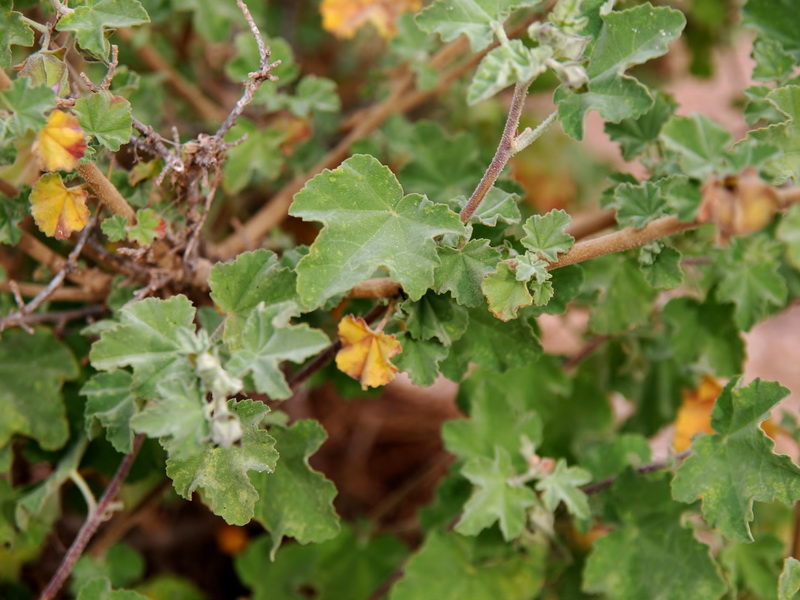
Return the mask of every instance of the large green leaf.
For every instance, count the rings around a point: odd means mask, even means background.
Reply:
[[[478,52],[491,44],[495,28],[501,27],[505,19],[517,8],[537,6],[542,0],[437,0],[415,17],[421,30],[431,33],[439,33],[445,42],[451,41],[463,34],[468,37],[473,52]]]
[[[99,142],[108,149],[114,151],[119,150],[120,146],[128,143],[133,130],[132,125],[131,106],[129,102],[123,98],[115,96],[108,92],[100,92],[77,99],[73,109],[81,126],[87,133],[96,137]]]
[[[273,542],[271,555],[273,559],[284,536],[292,537],[301,544],[318,543],[334,538],[340,532],[340,524],[332,504],[336,494],[336,487],[321,474],[310,467],[308,460],[320,447],[328,435],[317,421],[301,420],[286,428],[274,426],[271,430],[280,454],[280,460],[274,473],[259,473],[251,475],[251,481],[258,492],[259,498],[255,507],[255,518],[270,532]]]
[[[110,45],[107,36],[112,28],[135,26],[149,22],[149,16],[138,0],[85,0],[85,4],[75,7],[57,21],[56,29],[60,31],[71,31],[75,32],[79,46],[91,54],[106,61],[110,58]]]
[[[617,123],[625,119],[638,117],[646,113],[653,105],[654,101],[648,89],[632,77],[624,75],[626,69],[667,53],[669,42],[677,38],[685,25],[685,19],[682,13],[667,7],[654,7],[648,3],[625,10],[612,12],[602,17],[603,25],[593,49],[586,70],[589,80],[586,93],[574,93],[564,86],[558,89],[556,95],[559,119],[565,132],[579,140],[583,138],[585,114],[590,110],[597,110],[604,119]]]
[[[491,247],[488,240],[476,239],[469,241],[463,248],[440,247],[438,251],[441,263],[434,273],[434,290],[441,294],[449,292],[458,303],[473,308],[481,305],[484,301],[484,296],[481,289],[481,284],[485,276],[496,270],[496,266],[501,257],[500,252]]]
[[[525,553],[514,552],[500,557],[492,554],[484,555],[481,551],[480,542],[454,533],[441,533],[435,532],[427,536],[422,546],[406,565],[403,577],[391,590],[390,600],[418,600],[422,599],[451,600],[525,599],[536,597],[543,583],[545,554],[541,547],[530,546]]]
[[[0,420],[0,448],[6,446],[13,435],[18,434],[33,438],[44,448],[50,450],[58,449],[67,441],[68,432],[65,408],[61,395],[61,390],[64,380],[75,379],[79,373],[78,365],[69,350],[46,329],[36,329],[32,335],[17,329],[5,331],[0,339],[0,404],[3,408]]]
[[[149,298],[124,307],[120,312],[120,322],[111,329],[103,332],[99,340],[93,345],[90,355],[92,365],[99,370],[111,370],[125,366],[133,367],[133,391],[146,398],[156,396],[157,382],[194,373],[188,355],[197,352],[194,322],[195,309],[185,296],[179,295],[166,300]]]
[[[206,444],[202,453],[183,459],[172,457],[167,461],[167,475],[173,479],[175,489],[183,498],[190,499],[193,492],[199,487],[204,501],[214,513],[222,517],[229,524],[244,525],[253,518],[255,505],[259,496],[248,475],[249,471],[273,473],[279,456],[274,447],[275,441],[260,425],[269,410],[265,404],[251,400],[230,401],[230,408],[241,420],[244,432],[240,444],[227,448]]]
[[[299,363],[321,351],[331,342],[322,331],[310,328],[307,324],[290,325],[284,311],[280,305],[268,307],[262,304],[251,312],[243,328],[240,341],[241,347],[234,352],[225,368],[234,376],[239,377],[251,372],[257,392],[267,394],[272,399],[277,400],[289,398],[292,393],[280,368],[280,363],[287,360]]]
[[[783,45],[784,49],[792,53],[796,59],[800,59],[800,42],[797,35],[797,24],[800,20],[800,5],[793,0],[748,0],[742,11],[742,18],[743,24],[753,27],[761,33],[764,39],[776,41]]]
[[[3,0],[0,4],[0,68],[4,69],[11,66],[12,58],[11,45],[32,46],[34,42],[34,33],[30,26],[22,20],[23,14],[11,10],[14,3],[10,0]]]
[[[455,531],[465,535],[476,535],[497,522],[505,540],[510,541],[517,538],[524,530],[527,519],[526,509],[538,503],[536,494],[527,486],[513,481],[513,477],[518,474],[513,467],[510,456],[504,448],[496,447],[494,460],[481,456],[470,459],[461,470],[462,475],[470,481],[475,487],[461,517],[455,527]]]
[[[92,426],[95,421],[107,429],[106,435],[108,440],[117,451],[124,454],[130,453],[133,445],[133,434],[130,423],[131,419],[137,411],[136,398],[131,392],[131,374],[125,371],[116,371],[109,373],[98,373],[88,380],[81,390],[81,394],[87,397],[85,413],[87,431],[91,431]]]
[[[663,126],[660,137],[666,146],[677,153],[681,164],[686,174],[701,179],[718,171],[726,156],[726,150],[732,139],[731,133],[704,115],[695,114],[689,117],[674,116]]]
[[[697,499],[702,499],[703,514],[707,522],[731,539],[745,542],[752,541],[749,522],[753,520],[753,501],[791,504],[800,498],[800,469],[788,456],[773,454],[774,442],[758,426],[768,417],[769,413],[788,393],[787,389],[774,382],[766,382],[756,379],[745,387],[738,387],[739,378],[728,383],[716,401],[712,413],[712,424],[715,434],[701,436],[693,442],[691,456],[685,460],[677,470],[672,486],[674,498],[683,502],[693,502]]]
[[[584,570],[583,588],[586,592],[603,594],[616,600],[641,600],[645,598],[658,598],[662,600],[718,600],[726,591],[726,584],[710,556],[708,547],[696,540],[692,531],[682,526],[681,517],[684,507],[670,499],[668,483],[664,480],[646,481],[628,472],[620,477],[612,489],[614,508],[621,516],[621,524],[615,530],[595,541]]]
[[[311,221],[322,221],[325,226],[305,257],[297,265],[298,280],[297,287],[303,302],[310,308],[318,307],[331,297],[347,291],[360,282],[373,276],[377,269],[386,268],[392,278],[400,284],[411,299],[418,300],[434,282],[434,270],[440,263],[433,238],[443,234],[464,235],[465,230],[457,215],[442,205],[435,205],[424,197],[414,194],[403,196],[399,183],[390,170],[369,155],[355,155],[342,163],[337,169],[324,171],[316,176],[295,196],[290,214]]]
[[[774,157],[766,161],[764,167],[780,181],[791,178],[796,185],[800,180],[800,85],[791,85],[773,90],[767,96],[767,100],[781,113],[787,117],[785,122],[778,124],[772,124],[765,128],[750,131],[746,139],[752,139],[769,144],[780,150]]]

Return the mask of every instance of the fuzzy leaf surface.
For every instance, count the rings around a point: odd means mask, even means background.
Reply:
[[[414,338],[423,340],[438,339],[444,346],[449,346],[463,335],[468,325],[469,317],[467,309],[454,303],[446,297],[429,291],[417,302],[407,301],[399,307],[405,319],[405,328]]]
[[[321,221],[326,225],[297,267],[297,289],[305,305],[312,308],[322,305],[328,298],[347,291],[360,282],[371,277],[378,268],[385,267],[391,278],[401,284],[411,299],[418,300],[434,282],[434,270],[440,263],[433,238],[442,234],[464,235],[465,230],[457,215],[444,206],[434,204],[418,194],[403,196],[401,187],[390,170],[369,155],[355,155],[342,163],[337,169],[324,171],[316,176],[295,196],[290,213],[307,221]]]
[[[448,292],[459,304],[473,308],[481,305],[485,300],[480,286],[485,276],[495,271],[501,256],[499,252],[490,246],[488,240],[475,239],[470,241],[461,249],[445,247],[438,248],[438,252],[441,263],[435,272],[434,290],[440,294]]]
[[[565,231],[573,219],[563,210],[553,210],[544,215],[534,215],[525,222],[523,229],[526,234],[521,240],[522,244],[531,251],[538,253],[541,257],[550,262],[555,262],[559,254],[568,251],[574,243],[574,238]]]
[[[25,23],[22,19],[22,14],[16,11],[12,11],[13,2],[5,1],[0,4],[0,68],[7,68],[11,66],[12,59],[11,46],[16,45],[28,47],[34,45],[34,33],[30,26]]]
[[[232,401],[228,404],[241,420],[244,433],[240,444],[227,448],[206,444],[202,453],[182,460],[171,457],[167,462],[167,475],[173,479],[175,491],[188,500],[196,489],[201,490],[204,501],[214,513],[220,516],[228,523],[234,525],[244,525],[253,518],[255,505],[259,495],[248,475],[249,471],[273,473],[279,456],[274,447],[275,439],[259,426],[270,409],[262,403],[248,400],[238,402]]]
[[[552,50],[548,47],[527,48],[522,41],[515,39],[490,51],[479,64],[468,91],[467,102],[472,105],[492,97],[505,88],[520,82],[532,81],[547,69],[545,61],[552,56]]]
[[[546,509],[554,512],[562,501],[569,512],[577,518],[582,519],[587,519],[591,515],[587,496],[579,487],[590,482],[592,478],[590,473],[584,469],[574,466],[568,466],[565,460],[559,459],[551,472],[543,476],[536,484],[536,489],[542,492],[542,501]]]
[[[771,91],[766,97],[768,102],[782,114],[786,116],[786,122],[770,125],[765,128],[750,131],[746,139],[752,139],[769,144],[780,150],[775,156],[765,162],[765,167],[777,178],[782,181],[792,179],[796,185],[800,180],[800,85],[789,85]]]
[[[620,225],[641,228],[651,221],[663,215],[667,204],[662,197],[660,188],[652,182],[646,181],[637,185],[626,183],[617,186],[614,191],[614,206],[617,212],[617,220]]]
[[[88,432],[95,420],[107,429],[106,438],[119,453],[126,454],[130,453],[133,445],[133,432],[131,428],[131,419],[137,411],[136,398],[131,392],[131,374],[125,371],[116,371],[109,373],[97,373],[85,383],[80,393],[87,398],[85,413],[86,428]]]
[[[402,371],[408,374],[413,384],[424,387],[432,385],[441,374],[439,366],[441,362],[448,354],[448,348],[434,339],[427,340],[415,339],[406,333],[397,336],[403,351],[393,359],[394,364]]]
[[[689,503],[701,498],[703,514],[707,522],[731,539],[742,542],[749,542],[753,540],[749,525],[753,518],[753,501],[790,504],[800,498],[800,468],[786,456],[773,453],[775,443],[758,426],[788,393],[787,389],[774,382],[766,382],[756,379],[746,386],[737,388],[739,380],[734,379],[729,382],[715,402],[712,414],[712,426],[715,433],[694,439],[692,453],[678,468],[672,485],[673,495],[676,500]]]
[[[272,536],[273,545],[271,554],[273,558],[284,536],[292,537],[301,544],[320,543],[336,537],[340,530],[339,519],[333,507],[333,501],[337,493],[334,485],[320,473],[312,469],[308,462],[309,457],[315,453],[328,436],[318,421],[298,420],[290,427],[273,427],[271,431],[280,455],[280,461],[274,473],[255,473],[250,478],[259,495],[255,508],[255,519],[262,523]]]
[[[519,309],[531,305],[533,298],[528,290],[527,280],[518,280],[515,270],[506,262],[499,262],[496,271],[485,277],[481,285],[482,292],[486,296],[489,309],[495,317],[503,321],[509,321],[516,318]]]
[[[676,104],[672,98],[661,92],[657,92],[651,109],[639,117],[624,119],[618,123],[605,123],[605,130],[612,140],[620,144],[623,157],[627,160],[631,160],[646,150],[649,145],[657,140],[663,126],[675,110]]]
[[[25,132],[30,130],[37,132],[48,122],[43,113],[55,106],[55,93],[47,86],[36,86],[26,77],[19,77],[14,80],[10,88],[0,91],[0,107],[12,113],[9,123],[10,133],[16,136],[23,136]]]
[[[674,116],[665,124],[661,132],[661,139],[667,147],[677,153],[682,167],[687,175],[702,179],[718,170],[725,157],[726,150],[732,139],[731,133],[715,122],[702,114],[695,114],[689,117]]]
[[[108,28],[129,27],[150,22],[149,15],[138,0],[86,0],[85,4],[74,8],[59,20],[56,27],[57,31],[70,31],[75,32],[79,46],[96,57],[105,60],[110,58],[110,43],[107,38]]]
[[[109,150],[116,151],[124,144],[128,143],[132,134],[132,119],[130,102],[121,97],[115,96],[108,92],[102,91],[78,99],[73,109],[81,126],[89,134],[95,136],[98,141]]]

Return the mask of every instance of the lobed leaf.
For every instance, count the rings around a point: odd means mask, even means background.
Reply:
[[[27,46],[28,47],[34,45],[34,34],[32,28],[22,20],[23,15],[16,11],[12,11],[13,2],[7,0],[0,3],[0,68],[4,69],[10,67],[12,62],[12,58],[11,45]]]
[[[781,124],[773,124],[761,129],[751,130],[744,141],[752,140],[769,144],[780,151],[765,162],[766,169],[780,181],[791,179],[797,184],[800,180],[800,85],[790,85],[770,91],[766,97],[767,101],[787,119]]]
[[[22,137],[28,131],[37,132],[48,122],[43,113],[53,108],[55,100],[55,93],[47,86],[35,86],[27,76],[14,79],[10,88],[0,91],[0,108],[12,113],[9,122],[10,133],[17,137]]]
[[[30,192],[31,213],[38,228],[48,236],[61,240],[68,239],[74,231],[80,231],[89,223],[90,213],[86,203],[89,193],[80,187],[66,188],[60,175],[56,173],[46,173],[36,183]]]
[[[674,116],[663,126],[660,138],[668,148],[676,152],[685,173],[691,176],[701,179],[718,171],[726,155],[726,150],[732,139],[731,133],[704,115],[695,114],[689,117]]]
[[[87,133],[94,136],[103,146],[112,151],[118,151],[121,146],[128,143],[133,132],[131,106],[129,102],[122,97],[113,95],[105,90],[78,99],[75,103],[73,110],[77,116],[80,124]]]
[[[55,28],[59,31],[70,31],[75,32],[78,43],[81,48],[100,59],[107,61],[110,57],[110,44],[107,38],[110,28],[121,27],[129,27],[150,22],[147,12],[138,0],[85,0],[85,4],[72,9],[58,20]]]
[[[402,352],[394,358],[394,363],[401,371],[406,373],[414,384],[420,386],[431,386],[441,374],[439,366],[441,361],[445,359],[449,351],[447,347],[433,339],[428,340],[412,338],[407,332],[398,336],[398,340],[402,348]]]
[[[533,298],[528,290],[527,280],[518,280],[515,269],[505,261],[497,264],[497,271],[489,274],[482,280],[481,289],[487,299],[490,312],[496,317],[504,322],[517,318],[518,309],[531,305]]]
[[[50,115],[44,128],[39,131],[33,150],[43,171],[55,171],[59,170],[72,171],[76,167],[79,160],[84,156],[87,146],[85,138],[85,133],[74,116],[55,109]]]
[[[85,423],[88,435],[95,421],[107,429],[106,436],[111,445],[120,453],[127,454],[131,452],[133,445],[133,431],[131,427],[131,419],[137,412],[136,398],[131,392],[131,374],[124,371],[115,371],[110,373],[98,373],[92,376],[84,385],[81,390],[81,394],[87,398],[85,409]]]
[[[433,290],[440,294],[448,292],[459,304],[473,308],[483,304],[484,298],[481,288],[484,277],[495,271],[501,256],[499,252],[491,247],[488,240],[478,239],[473,239],[461,248],[439,247],[438,252],[440,266],[435,270]]]
[[[417,302],[409,300],[399,306],[400,316],[404,319],[406,332],[408,331],[414,339],[429,340],[436,337],[444,346],[449,346],[462,336],[468,325],[469,316],[466,308],[453,303],[450,299],[429,291]]]
[[[550,262],[555,262],[559,254],[568,251],[574,243],[574,238],[565,231],[572,221],[571,217],[563,210],[553,210],[544,215],[535,215],[529,218],[523,226],[523,231],[527,234],[520,241],[528,249],[539,254],[543,258]]]
[[[342,348],[336,353],[336,364],[337,368],[360,382],[363,391],[370,387],[379,387],[387,384],[394,379],[397,369],[390,359],[401,352],[402,348],[394,336],[370,329],[363,318],[347,315],[339,322],[338,335],[342,343]]]

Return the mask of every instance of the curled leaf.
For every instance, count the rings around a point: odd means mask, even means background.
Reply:
[[[340,38],[352,38],[357,30],[366,24],[371,22],[383,38],[391,38],[396,32],[396,24],[399,17],[405,11],[419,11],[422,7],[422,0],[322,0],[320,11],[322,16],[324,29]]]
[[[86,205],[88,193],[80,187],[66,188],[60,175],[55,173],[49,173],[43,175],[32,188],[30,196],[31,206],[31,213],[38,228],[48,236],[63,240],[68,239],[72,232],[82,230],[89,222],[90,212]]]
[[[363,318],[347,315],[339,322],[338,333],[339,337],[342,342],[342,349],[336,354],[336,366],[343,372],[360,381],[363,390],[369,387],[379,387],[385,385],[393,380],[398,369],[391,363],[390,358],[402,352],[401,345],[393,335],[388,335],[380,331],[372,331]]]
[[[54,171],[61,170],[70,171],[74,169],[80,159],[84,156],[87,146],[85,133],[74,116],[55,109],[50,115],[44,128],[39,133],[33,149],[43,171]]]

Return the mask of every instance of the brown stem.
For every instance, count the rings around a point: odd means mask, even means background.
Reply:
[[[24,320],[26,325],[31,325],[41,323],[55,323],[59,324],[74,320],[101,315],[109,310],[104,304],[92,304],[70,310],[46,312],[47,313],[38,313],[27,315]]]
[[[4,90],[12,87],[13,83],[11,79],[8,76],[4,69],[0,69],[0,90]]]
[[[84,179],[100,200],[103,203],[115,214],[121,215],[127,219],[129,224],[134,224],[136,219],[135,212],[115,187],[105,176],[94,163],[88,162],[78,166],[77,170],[80,176]]]
[[[794,508],[795,518],[791,552],[791,556],[795,558],[800,558],[800,502],[796,502]]]
[[[41,264],[45,266],[52,272],[59,272],[67,263],[67,259],[58,254],[29,233],[23,230],[17,247]],[[110,276],[96,269],[77,269],[67,273],[67,279],[87,289],[100,290],[107,290],[111,280]]]
[[[467,203],[460,213],[460,218],[463,223],[467,222],[477,209],[502,172],[513,153],[513,144],[518,129],[524,103],[531,81],[519,82],[515,85],[514,92],[505,127],[495,154],[490,164]]]
[[[396,296],[402,288],[399,283],[395,282],[389,278],[385,277],[365,280],[355,286],[350,292],[349,297],[356,299],[371,298],[376,299]]]
[[[800,203],[800,186],[790,187],[791,188],[775,189],[778,198],[779,206],[788,206],[795,203]]]
[[[136,53],[150,68],[165,75],[167,84],[171,86],[179,96],[186,100],[205,121],[222,122],[226,118],[227,112],[207,98],[200,89],[184,77],[165,59],[159,53],[151,43],[135,48]],[[133,33],[126,29],[119,29],[116,33],[129,44],[133,39]]]
[[[4,195],[9,198],[15,198],[19,193],[18,189],[14,186],[6,181],[0,178],[0,192]]]
[[[612,227],[616,224],[616,214],[614,210],[609,209],[595,212],[588,214],[577,216],[567,228],[566,232],[578,240],[606,229]]]
[[[116,496],[134,461],[143,441],[143,437],[140,433],[135,439],[131,453],[124,457],[115,474],[98,503],[94,511],[90,513],[64,557],[58,569],[40,596],[38,600],[51,600],[61,588],[69,575],[75,563],[82,554],[86,546],[93,536],[99,526],[107,517],[111,502]]]
[[[54,291],[49,295],[48,299],[52,301],[75,302],[100,301],[106,297],[107,292],[97,292],[88,290],[83,288],[69,287],[62,287]],[[17,282],[16,285],[23,296],[31,298],[36,296],[42,292],[46,286],[40,284],[24,282]],[[0,291],[5,292],[11,292],[12,290],[8,281],[0,281]]]

